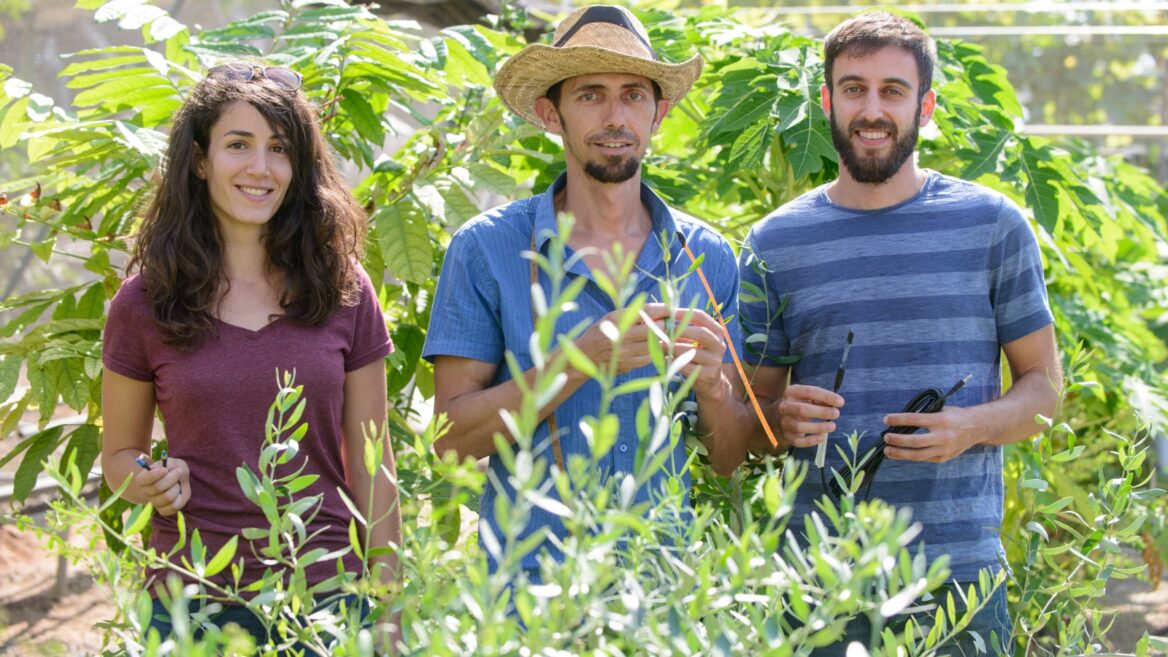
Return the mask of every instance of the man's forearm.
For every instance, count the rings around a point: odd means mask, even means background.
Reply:
[[[791,447],[789,443],[785,442],[782,432],[780,417],[778,413],[778,400],[767,396],[759,395],[756,389],[756,397],[770,428],[772,433],[778,444],[773,446],[769,437],[754,413],[753,409],[749,409],[751,417],[750,432],[747,448],[754,454],[767,454],[778,455],[786,453]]]
[[[707,449],[711,465],[719,475],[728,476],[744,461],[747,446],[757,423],[750,408],[743,402],[737,386],[733,386],[730,379],[724,376],[724,384],[708,394],[695,394],[698,406],[697,432]]]
[[[1041,426],[1035,422],[1035,416],[1040,414],[1046,417],[1052,417],[1056,410],[1062,386],[1061,372],[1036,369],[1026,373],[1014,381],[1009,391],[999,399],[970,409],[980,415],[982,426],[986,427],[985,437],[980,444],[991,445],[1004,445],[1020,441],[1035,435],[1041,431]]]
[[[497,452],[494,435],[499,432],[510,442],[514,442],[502,419],[501,413],[518,410],[522,401],[522,393],[515,380],[510,380],[491,387],[461,395],[450,400],[444,409],[437,409],[446,413],[451,425],[448,432],[434,444],[440,456],[450,450],[463,459],[468,457],[478,459],[493,455]],[[568,376],[568,380],[557,395],[538,412],[540,421],[544,420],[583,384],[589,379],[569,367],[565,372]],[[537,374],[534,367],[522,373],[529,387],[533,384]]]

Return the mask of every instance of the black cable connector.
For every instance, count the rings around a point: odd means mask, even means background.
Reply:
[[[862,474],[866,486],[865,497],[867,496],[876,472],[885,458],[884,450],[887,445],[884,438],[888,433],[901,434],[915,434],[922,428],[914,426],[896,426],[884,430],[876,444],[859,458],[855,465],[855,470],[848,465],[831,480],[829,488],[833,496],[838,499],[844,495],[843,482],[851,482],[857,474]],[[939,388],[930,388],[919,393],[900,411],[903,413],[936,413],[943,409],[947,399],[959,390],[972,378],[972,373],[960,380],[944,393]]]

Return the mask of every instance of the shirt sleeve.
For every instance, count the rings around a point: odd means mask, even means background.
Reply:
[[[739,312],[744,344],[743,361],[756,365],[781,366],[786,365],[774,359],[789,357],[789,342],[781,316],[782,300],[771,273],[758,249],[753,231],[748,237],[739,255],[738,268],[740,279]]]
[[[393,351],[393,345],[388,333],[383,315],[372,283],[364,269],[358,266],[361,289],[361,300],[354,313],[353,342],[346,358],[344,367],[346,372],[350,372],[383,358]]]
[[[147,341],[151,337],[148,332],[155,326],[147,295],[139,276],[133,276],[125,281],[111,302],[103,333],[102,362],[106,369],[138,381],[150,382],[154,380],[153,368],[150,363]]]
[[[998,215],[998,232],[990,255],[991,297],[1000,345],[1012,342],[1052,323],[1053,318],[1047,297],[1039,247],[1032,230],[1017,205],[1003,196]]]
[[[486,267],[475,234],[466,227],[455,234],[445,256],[434,299],[428,331],[423,351],[423,358],[432,363],[437,356],[457,356],[492,363],[502,363],[504,356],[504,340],[500,317],[500,293],[497,283]]]

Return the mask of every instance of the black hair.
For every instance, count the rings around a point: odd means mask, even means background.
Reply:
[[[874,11],[860,14],[839,25],[828,34],[824,42],[825,81],[829,92],[833,91],[833,69],[835,60],[840,56],[863,57],[890,46],[901,48],[912,54],[918,66],[919,83],[918,98],[922,98],[932,85],[932,77],[937,57],[935,43],[917,24],[910,19],[887,12]]]

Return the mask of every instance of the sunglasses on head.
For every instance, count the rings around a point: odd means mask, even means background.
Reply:
[[[263,67],[240,63],[234,63],[213,67],[208,72],[208,77],[217,76],[228,80],[247,81],[253,80],[258,73],[278,86],[289,91],[294,91],[300,88],[302,81],[302,75],[291,69],[279,66],[271,66]]]

